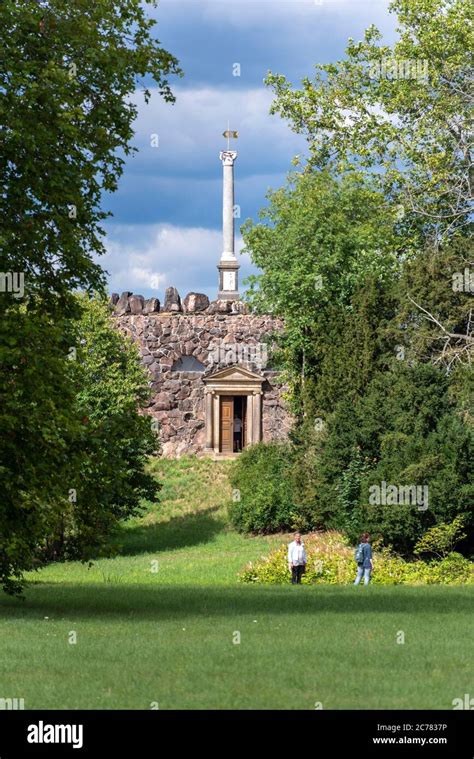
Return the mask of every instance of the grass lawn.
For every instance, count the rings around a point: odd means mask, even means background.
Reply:
[[[106,708],[149,709],[156,701],[161,709],[314,709],[317,701],[326,709],[372,708],[451,709],[453,699],[474,692],[473,597],[473,587],[420,587],[248,586],[237,583],[236,574],[247,561],[257,559],[282,541],[282,536],[251,538],[238,535],[229,528],[224,505],[230,494],[226,478],[227,462],[187,459],[154,462],[157,475],[165,483],[159,504],[150,504],[146,515],[123,526],[116,540],[122,545],[117,558],[97,560],[90,569],[79,563],[54,564],[32,575],[24,602],[4,596],[0,601],[0,697],[25,698],[25,708],[83,709]],[[405,633],[405,644],[396,644],[399,631]],[[68,642],[74,630],[78,642]]]

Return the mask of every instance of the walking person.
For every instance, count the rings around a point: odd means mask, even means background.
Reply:
[[[291,574],[291,584],[301,584],[301,576],[305,571],[307,559],[304,545],[301,538],[301,535],[298,531],[294,536],[294,540],[288,545],[288,567]]]
[[[371,577],[371,572],[373,568],[372,559],[372,549],[370,543],[370,537],[368,533],[363,533],[361,536],[359,545],[355,552],[355,559],[358,565],[357,574],[354,585],[358,585],[364,576],[364,585],[368,585]]]

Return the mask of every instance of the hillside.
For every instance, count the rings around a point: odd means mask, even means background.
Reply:
[[[209,460],[156,461],[153,468],[164,485],[159,504],[149,504],[147,514],[125,526],[117,537],[122,552],[113,559],[99,559],[91,568],[76,562],[53,565],[32,576],[25,602],[5,597],[0,601],[0,632],[3,642],[0,658],[0,674],[3,695],[24,697],[26,708],[76,708],[189,709],[241,708],[311,709],[386,708],[451,708],[452,700],[469,691],[473,672],[472,587],[426,587],[250,586],[237,583],[237,573],[249,561],[254,561],[282,542],[282,536],[251,538],[233,533],[226,520],[225,503],[230,494],[226,478],[227,462],[217,464]],[[361,669],[370,686],[361,699]],[[404,645],[396,643],[401,631],[405,637]]]

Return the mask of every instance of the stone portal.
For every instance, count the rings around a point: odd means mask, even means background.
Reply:
[[[213,373],[204,379],[206,399],[206,415],[205,419],[206,439],[205,451],[217,453],[236,453],[248,445],[259,442],[262,438],[261,412],[263,376],[238,365],[235,365]]]

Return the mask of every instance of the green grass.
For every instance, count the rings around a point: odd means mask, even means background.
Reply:
[[[239,585],[235,577],[244,564],[265,554],[282,541],[282,536],[251,538],[235,534],[227,523],[225,505],[230,493],[225,474],[229,463],[190,459],[158,461],[154,465],[159,479],[165,483],[159,505],[150,504],[146,515],[123,526],[116,538],[123,548],[116,558],[96,561],[92,568],[74,562],[52,565],[33,575],[24,602],[4,597],[0,603],[0,697],[24,697],[26,708],[120,708],[147,709],[156,701],[161,709],[257,709],[311,709],[320,701],[325,709],[382,708],[450,709],[453,699],[473,692],[472,587],[287,587]],[[396,644],[397,632],[405,633],[405,645]],[[77,644],[68,644],[70,631],[77,633]],[[239,632],[241,644],[232,643]]]

